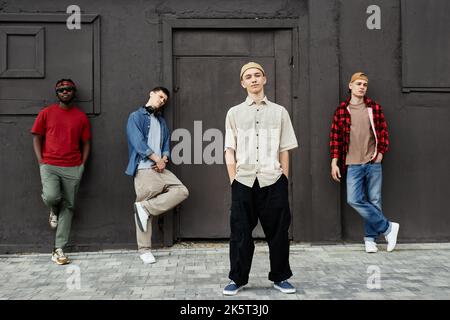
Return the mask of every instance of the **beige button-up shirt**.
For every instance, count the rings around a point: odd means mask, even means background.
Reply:
[[[298,147],[298,145],[294,130],[287,110],[284,107],[269,101],[266,96],[258,106],[249,96],[244,102],[231,108],[227,114],[225,124],[226,129],[225,140],[225,149],[230,148],[235,151],[236,165],[236,180],[241,183],[249,187],[252,187],[257,177],[260,187],[268,186],[275,183],[281,175],[282,171],[279,159],[279,153],[285,151]]]

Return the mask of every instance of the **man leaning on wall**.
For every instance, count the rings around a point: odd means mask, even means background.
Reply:
[[[367,253],[374,253],[378,251],[376,240],[380,235],[384,235],[387,242],[387,252],[393,251],[396,245],[399,228],[399,224],[388,220],[384,215],[382,208],[381,192],[382,184],[382,161],[389,147],[389,139],[387,123],[381,105],[372,100],[366,96],[369,80],[367,75],[361,72],[353,74],[348,85],[350,96],[338,106],[334,114],[330,134],[331,176],[333,180],[340,183],[341,173],[346,172],[347,198],[348,204],[356,210],[364,220],[364,237],[365,249]]]
[[[134,177],[134,183],[136,195],[134,206],[137,242],[141,260],[146,264],[150,264],[156,261],[151,251],[152,223],[153,218],[173,208],[186,199],[189,194],[188,190],[176,176],[165,167],[170,157],[170,133],[162,113],[163,107],[169,98],[169,90],[163,87],[155,87],[150,91],[148,102],[129,115],[126,130],[128,139],[129,161],[125,174]]]
[[[77,90],[75,83],[70,79],[61,79],[56,83],[55,90],[59,103],[51,104],[40,111],[31,130],[33,137],[33,145],[36,157],[39,163],[42,186],[42,198],[49,210],[49,223],[51,228],[57,230],[52,255],[52,261],[59,265],[71,263],[63,251],[69,239],[71,225],[75,207],[75,200],[90,149],[90,123],[85,113],[72,103]]]

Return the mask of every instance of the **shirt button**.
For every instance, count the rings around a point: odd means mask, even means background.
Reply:
[[[259,121],[256,121],[256,124],[259,124]]]

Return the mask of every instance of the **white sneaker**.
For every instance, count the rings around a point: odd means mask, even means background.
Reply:
[[[149,218],[149,216],[146,210],[145,210],[140,202],[135,202],[134,205],[134,211],[136,218],[137,223],[139,227],[142,232],[147,232],[147,222]]]
[[[49,224],[51,228],[52,229],[56,229],[58,224],[58,217],[53,211],[53,209],[50,210],[49,219]]]
[[[145,253],[140,255],[140,257],[144,263],[145,264],[151,264],[156,262],[156,260],[152,253],[151,252],[147,252]]]
[[[64,265],[70,263],[70,261],[61,248],[56,248],[52,253],[52,255],[51,260],[57,264],[60,265]]]
[[[373,241],[365,241],[365,251],[368,253],[376,253],[378,251],[377,246],[377,244]]]
[[[393,251],[396,245],[398,233],[399,231],[399,224],[394,222],[392,222],[391,225],[391,231],[386,235],[385,236],[386,241],[388,242],[387,247],[387,251],[389,252]]]

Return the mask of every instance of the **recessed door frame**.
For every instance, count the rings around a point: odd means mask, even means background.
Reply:
[[[299,28],[299,19],[184,19],[162,18],[162,65],[160,78],[163,85],[173,93],[173,83],[174,79],[173,68],[174,63],[173,58],[173,34],[176,29],[274,29],[291,29],[292,35],[293,65],[298,67],[299,63],[298,50]],[[165,246],[169,246],[173,244],[175,235],[174,230],[174,220],[172,211],[164,214],[163,237],[163,242]],[[169,107],[165,112],[166,119],[170,127],[173,128],[174,122],[174,113],[173,106],[169,99]],[[292,97],[298,96],[297,91],[299,80],[298,72],[292,72],[292,82],[291,87]],[[297,210],[294,206],[295,202],[291,202],[291,212],[293,213]],[[291,103],[292,107],[295,101],[293,99]]]

